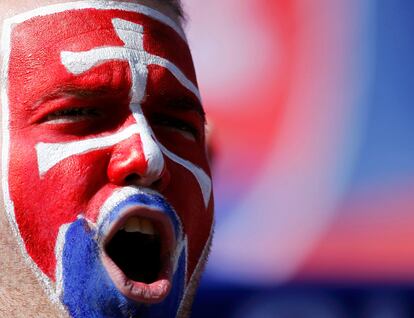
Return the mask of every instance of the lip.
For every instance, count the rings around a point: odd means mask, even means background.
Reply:
[[[101,249],[102,253],[101,255],[103,264],[107,272],[118,290],[125,296],[134,301],[150,304],[162,302],[168,295],[172,286],[172,279],[173,255],[176,245],[176,240],[171,220],[161,211],[149,208],[137,207],[132,207],[122,213],[122,217],[112,224],[107,234],[102,241]],[[161,259],[162,265],[157,280],[149,284],[142,282],[135,281],[127,277],[125,273],[114,262],[105,251],[105,246],[124,225],[130,217],[138,217],[148,219],[153,223],[161,237]]]

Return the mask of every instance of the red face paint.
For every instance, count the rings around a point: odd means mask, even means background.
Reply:
[[[7,124],[3,129],[8,152],[3,159],[7,181],[4,191],[9,200],[7,208],[10,220],[14,225],[28,255],[39,270],[54,283],[56,267],[55,247],[58,234],[62,225],[74,222],[79,215],[86,218],[91,224],[95,223],[101,206],[114,191],[126,186],[138,186],[152,189],[164,196],[178,214],[188,241],[187,283],[191,277],[210,236],[213,217],[213,205],[209,188],[201,180],[208,180],[209,170],[205,152],[204,125],[191,55],[185,40],[165,19],[155,15],[115,9],[89,8],[63,9],[11,19],[8,37],[6,63],[7,83],[3,91]]]

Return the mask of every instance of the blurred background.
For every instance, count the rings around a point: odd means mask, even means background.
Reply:
[[[194,318],[339,317],[414,317],[414,106],[414,0],[184,0],[188,16],[187,31],[192,48],[208,119],[214,162],[216,212],[216,230],[212,253],[193,312]]]

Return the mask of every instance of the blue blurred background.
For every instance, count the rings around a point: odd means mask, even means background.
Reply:
[[[411,105],[414,98],[414,2],[409,0],[271,0],[184,0],[188,15],[187,32],[192,47],[209,124],[211,143],[213,148],[216,208],[216,233],[211,257],[194,308],[193,317],[259,318],[266,317],[414,317],[414,109]]]

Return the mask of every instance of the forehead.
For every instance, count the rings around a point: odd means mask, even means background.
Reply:
[[[15,1],[4,1],[0,2],[0,9],[2,9],[2,20],[4,20],[4,24],[20,23],[33,17],[38,16],[62,12],[73,9],[76,10],[94,8],[98,10],[117,9],[140,13],[152,17],[169,25],[184,37],[185,37],[178,18],[174,13],[174,8],[170,1],[144,0],[76,0],[72,1],[58,0],[39,0],[35,1],[27,0],[17,0]],[[45,2],[43,6],[41,2]]]
[[[20,95],[25,98],[19,103],[32,102],[36,94],[46,93],[57,82],[62,84],[72,80],[63,67],[60,54],[64,51],[87,51],[97,47],[121,47],[125,44],[115,30],[113,21],[117,19],[126,20],[142,27],[143,39],[143,49],[148,53],[165,58],[178,66],[189,79],[195,82],[195,75],[190,54],[182,28],[172,19],[153,9],[139,4],[114,2],[82,2],[65,3],[41,8],[19,15],[5,21],[3,28],[3,45],[5,77],[13,80],[17,79],[13,86],[21,88]],[[34,90],[28,83],[41,83],[41,92]]]

